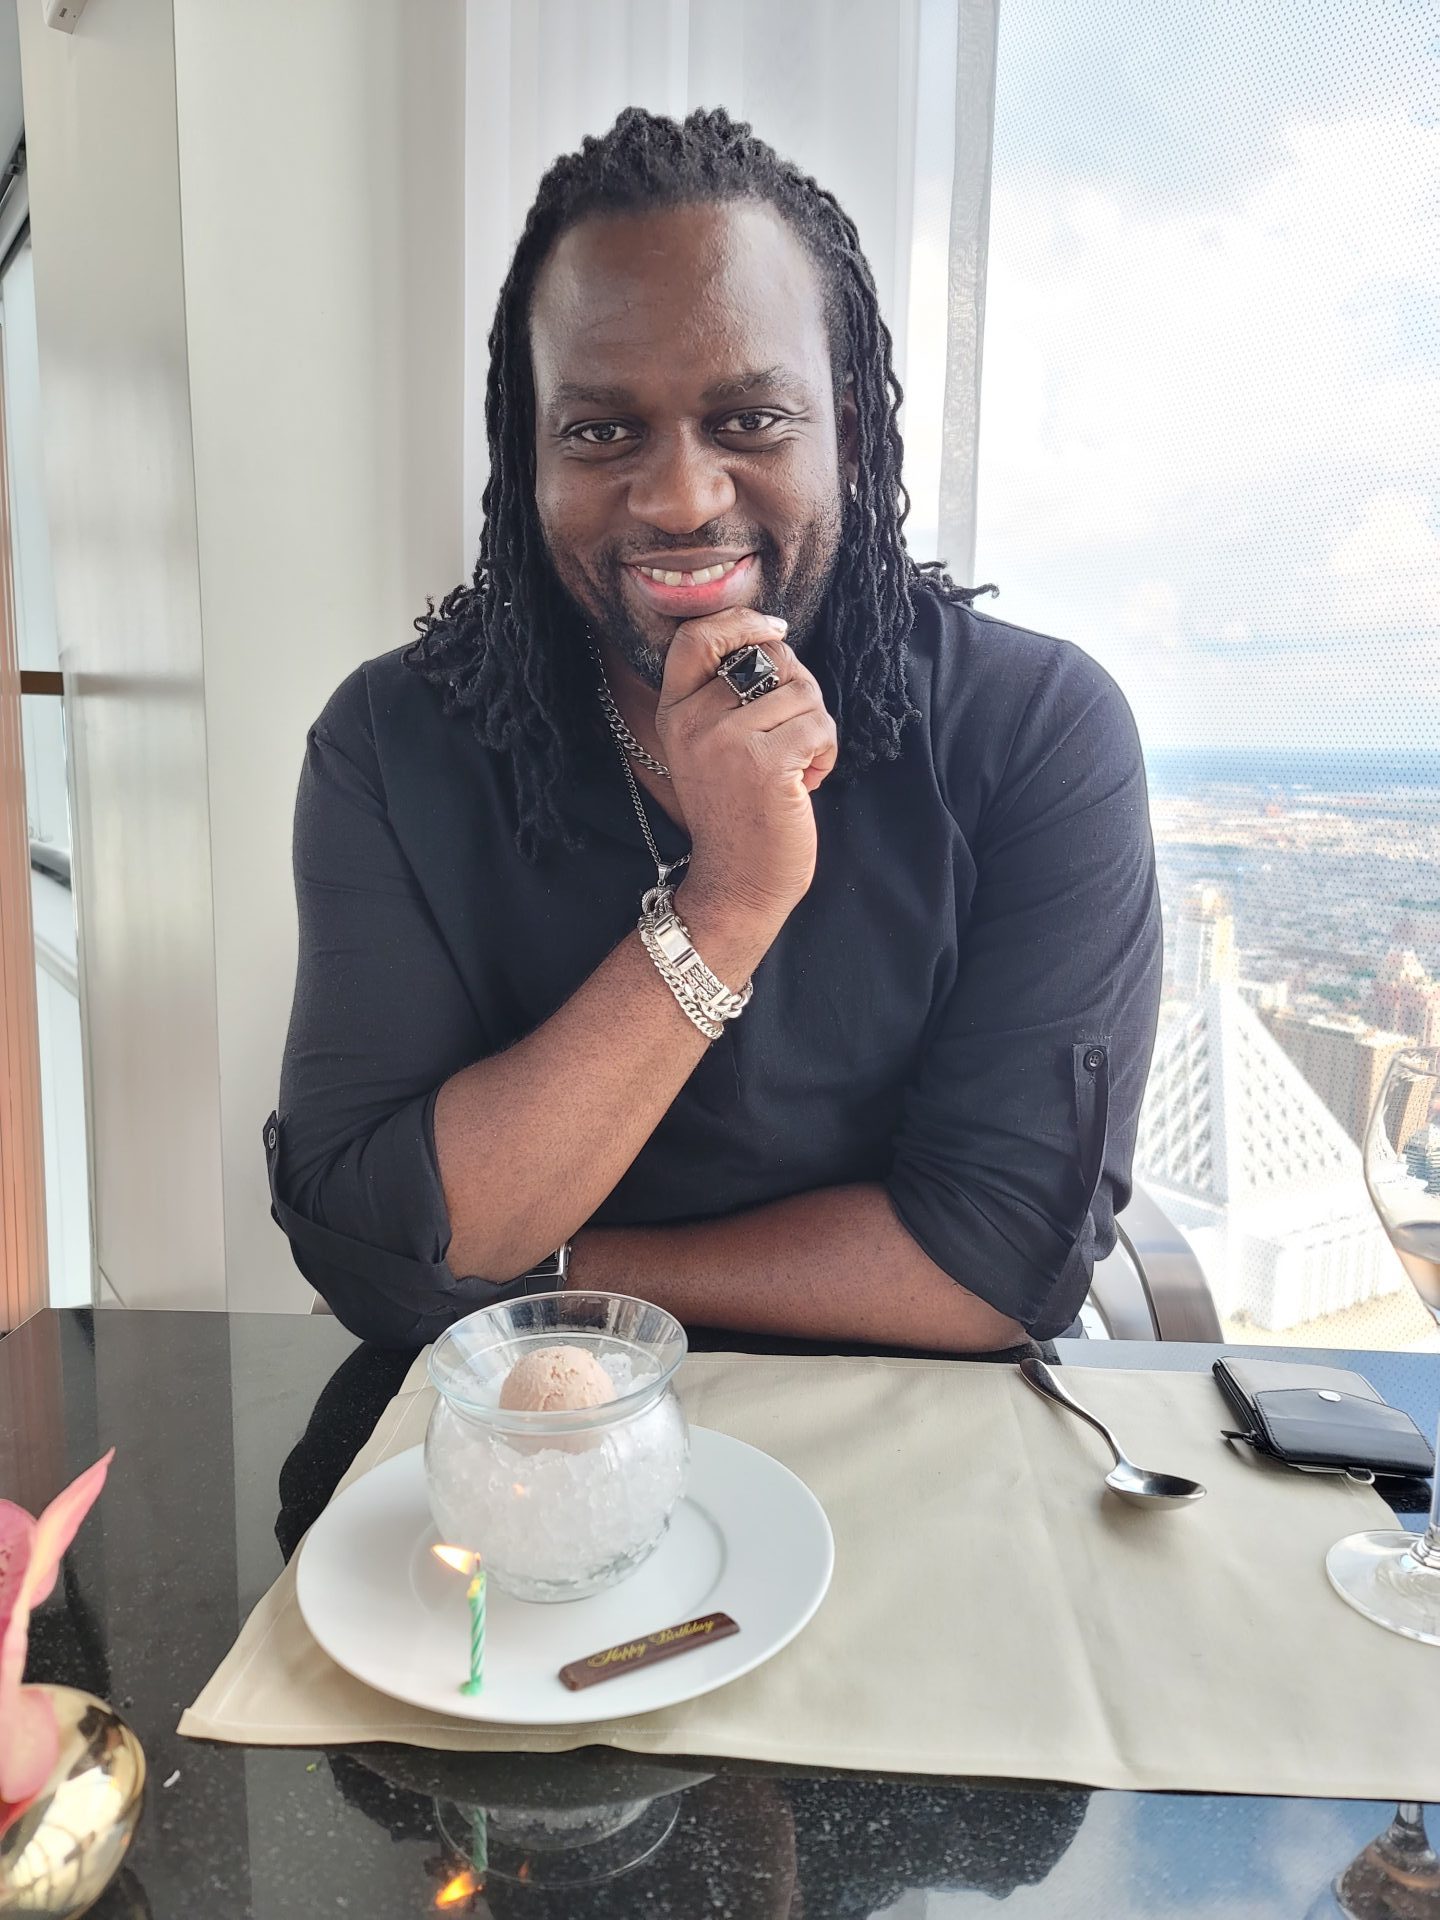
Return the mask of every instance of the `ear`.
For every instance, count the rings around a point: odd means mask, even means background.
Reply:
[[[839,405],[837,421],[837,435],[841,467],[848,485],[853,488],[858,478],[858,410],[854,395],[854,379],[852,374],[847,374]]]

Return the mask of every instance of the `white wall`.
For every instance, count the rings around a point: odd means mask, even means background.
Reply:
[[[269,1217],[259,1128],[274,1099],[295,961],[289,823],[306,726],[356,662],[408,640],[413,615],[461,577],[463,0],[244,0],[92,0],[73,37],[45,30],[39,0],[20,0],[50,513],[64,666],[73,679],[77,863],[100,1271],[127,1304],[307,1308],[310,1297]]]
[[[182,227],[203,617],[227,1273],[232,1307],[308,1306],[310,1297],[269,1214],[260,1126],[273,1105],[295,972],[290,824],[306,729],[355,663],[410,640],[414,616],[468,572],[461,546],[464,27],[461,0],[306,0],[174,0]]]

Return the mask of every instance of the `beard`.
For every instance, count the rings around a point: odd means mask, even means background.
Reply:
[[[785,618],[788,626],[786,641],[800,653],[819,626],[839,557],[842,521],[839,497],[831,510],[810,521],[787,574],[778,544],[768,536],[736,539],[717,522],[698,529],[686,542],[687,547],[743,548],[756,556],[761,589],[750,605],[756,611]],[[656,642],[636,622],[624,589],[624,559],[618,554],[605,555],[592,573],[570,556],[559,555],[546,537],[546,548],[556,579],[578,618],[601,640],[609,643],[639,680],[657,693],[661,689],[668,641]]]

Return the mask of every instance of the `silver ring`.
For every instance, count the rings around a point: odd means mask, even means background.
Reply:
[[[751,645],[737,649],[723,659],[717,668],[716,677],[723,680],[738,697],[740,704],[745,705],[776,689],[780,683],[775,663],[761,646]]]

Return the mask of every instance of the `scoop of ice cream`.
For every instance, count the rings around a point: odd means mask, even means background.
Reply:
[[[576,1345],[561,1345],[534,1350],[515,1363],[500,1389],[499,1406],[506,1411],[559,1412],[600,1406],[616,1399],[614,1384],[589,1349]]]

